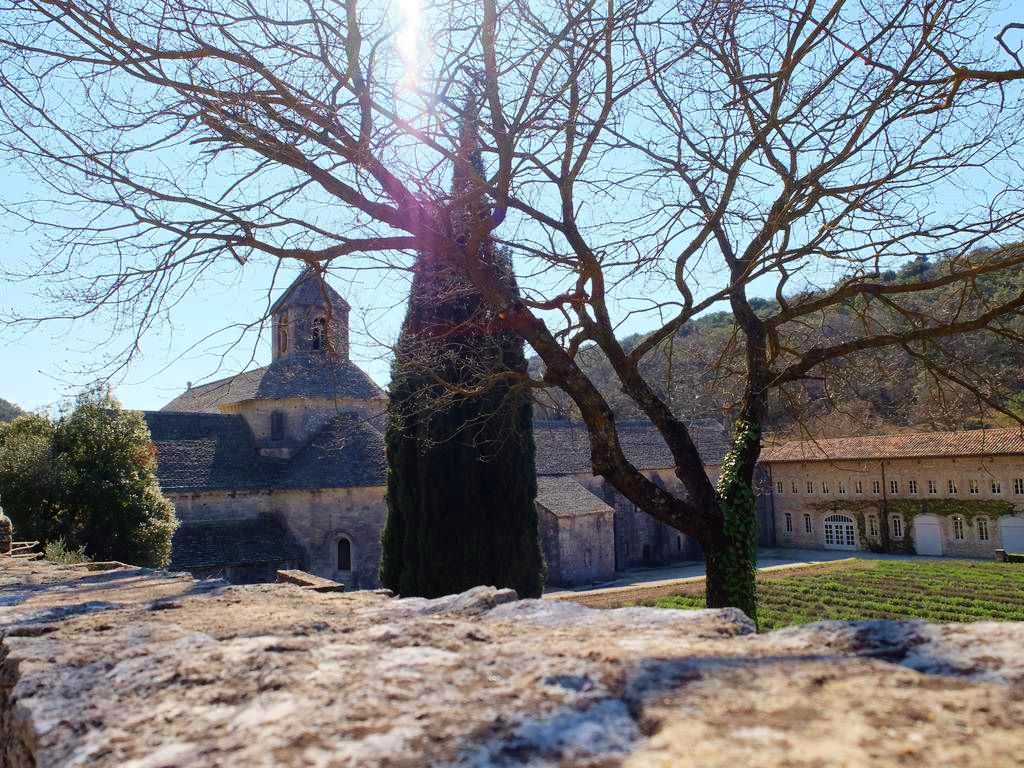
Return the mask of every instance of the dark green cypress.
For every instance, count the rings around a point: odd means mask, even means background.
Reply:
[[[441,254],[421,253],[417,258],[411,295],[393,366],[386,440],[388,464],[388,515],[383,537],[381,582],[403,596],[437,597],[481,585],[513,588],[523,597],[539,597],[543,584],[543,562],[539,541],[531,399],[521,382],[500,374],[527,371],[523,342],[503,325],[470,283],[456,261]],[[490,213],[476,182],[482,171],[473,110],[468,110],[458,153],[467,162],[457,164],[453,177],[450,227],[452,238],[462,248],[471,224]],[[510,262],[488,238],[476,251],[510,281],[514,281]]]

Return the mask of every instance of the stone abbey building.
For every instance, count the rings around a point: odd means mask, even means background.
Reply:
[[[191,387],[160,410],[145,414],[157,451],[159,480],[164,493],[173,501],[181,524],[174,539],[171,568],[203,575],[221,575],[238,582],[272,580],[278,568],[294,567],[359,588],[376,587],[385,511],[386,465],[383,438],[384,392],[349,359],[348,320],[350,307],[338,293],[305,271],[272,307],[272,360],[270,365],[197,387]],[[576,423],[538,421],[535,425],[542,545],[548,566],[548,584],[594,583],[612,579],[616,570],[645,565],[663,565],[701,557],[697,544],[639,511],[590,470],[590,446],[585,428]],[[668,448],[649,424],[621,422],[620,437],[631,462],[667,486],[677,485]],[[695,425],[694,434],[710,473],[714,473],[727,444],[721,425],[711,421]]]
[[[767,449],[761,455],[771,493],[777,543],[784,546],[976,557],[991,557],[995,549],[1024,553],[1024,433],[1018,428],[871,436],[787,442]]]
[[[272,362],[267,366],[187,390],[159,411],[145,414],[157,450],[159,481],[182,521],[173,543],[172,568],[243,582],[272,580],[276,569],[294,567],[359,588],[376,587],[385,510],[386,465],[383,438],[384,392],[349,359],[348,302],[310,273],[303,273],[272,307]],[[990,557],[995,548],[1024,552],[1024,448],[1020,429],[847,438],[785,443],[764,449],[759,482],[761,545]],[[590,443],[584,426],[567,422],[535,422],[541,540],[551,585],[586,584],[611,580],[616,571],[701,559],[700,545],[641,512],[590,470]],[[669,450],[655,430],[643,422],[619,422],[620,439],[630,460],[655,480],[679,493]],[[715,477],[728,443],[721,425],[711,420],[690,425],[710,476]]]

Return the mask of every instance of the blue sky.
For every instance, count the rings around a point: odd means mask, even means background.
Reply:
[[[250,334],[240,342],[230,327],[255,321],[262,315],[269,299],[275,298],[297,273],[297,267],[278,275],[273,289],[274,267],[271,261],[251,262],[242,268],[229,261],[199,289],[186,297],[175,309],[169,325],[144,335],[139,356],[128,370],[117,374],[112,381],[117,395],[129,408],[157,409],[192,382],[198,383],[269,362],[270,352],[269,338]],[[76,392],[91,379],[85,371],[102,364],[104,351],[126,342],[127,338],[110,339],[107,326],[92,319],[76,323],[50,322],[37,327],[0,327],[0,397],[29,409],[50,408]],[[337,274],[331,284],[352,303],[352,358],[379,383],[386,386],[389,376],[387,344],[395,339],[401,321],[408,284],[403,273],[362,271]],[[0,282],[0,313],[11,309],[26,314],[46,314],[47,307],[37,297],[34,284]],[[33,262],[39,242],[29,233],[6,233],[0,230],[0,262],[5,268]],[[33,182],[11,166],[4,168],[2,196],[9,201],[29,196]],[[634,320],[619,329],[622,334],[641,331],[653,324],[652,318]],[[938,192],[937,205],[955,207],[954,191]],[[1019,16],[1019,12],[1007,11],[992,21],[998,24]]]

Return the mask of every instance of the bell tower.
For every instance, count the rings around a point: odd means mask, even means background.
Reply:
[[[314,270],[307,267],[271,308],[272,326],[272,357],[274,361],[302,354],[319,354],[347,361],[349,357],[349,321],[350,305]]]

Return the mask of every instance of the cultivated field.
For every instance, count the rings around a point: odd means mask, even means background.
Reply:
[[[758,587],[760,624],[763,630],[827,619],[850,620],[878,618],[917,618],[937,622],[965,622],[987,620],[1007,620],[1024,621],[1024,566],[998,563],[950,560],[930,561],[854,560],[804,570],[761,574]],[[656,600],[655,606],[671,608],[704,608],[703,582],[681,587],[679,595]]]

